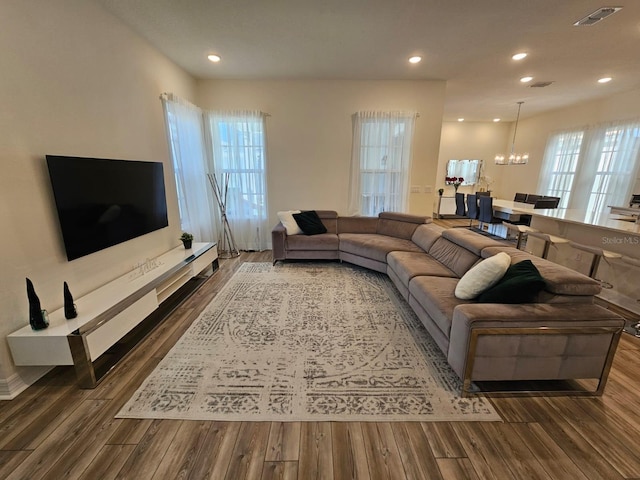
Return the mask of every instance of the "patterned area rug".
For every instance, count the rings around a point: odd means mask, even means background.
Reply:
[[[445,358],[408,305],[385,275],[346,264],[326,263],[245,263],[177,343],[118,414],[120,418],[269,421],[500,421],[499,417],[487,399],[479,397],[469,399],[459,397],[460,381],[448,365]]]

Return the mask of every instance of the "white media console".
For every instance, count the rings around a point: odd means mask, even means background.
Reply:
[[[192,248],[187,250],[180,246],[154,259],[149,260],[137,266],[134,270],[75,300],[79,316],[70,320],[65,320],[63,307],[49,314],[50,325],[46,329],[35,331],[28,325],[11,334],[7,338],[15,364],[19,366],[51,366],[74,365],[80,386],[84,388],[94,388],[98,382],[94,362],[118,341],[138,325],[153,312],[169,297],[193,278],[210,267],[217,268],[217,247],[215,243],[194,243]]]

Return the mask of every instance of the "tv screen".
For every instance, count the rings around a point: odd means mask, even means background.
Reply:
[[[65,248],[68,260],[72,260],[168,226],[167,210],[162,163],[137,161],[47,155],[46,158]]]

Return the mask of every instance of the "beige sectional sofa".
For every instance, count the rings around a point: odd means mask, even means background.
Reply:
[[[442,229],[432,224],[430,218],[389,212],[382,213],[377,217],[341,217],[332,211],[316,211],[328,232],[317,235],[288,235],[280,223],[272,231],[274,261],[289,259],[337,259],[386,273],[413,309],[463,382],[462,394],[466,395],[478,390],[477,382],[486,381],[596,379],[595,385],[583,385],[566,393],[602,393],[624,324],[623,318],[593,303],[600,286],[598,282],[575,271],[531,255],[468,229]],[[544,279],[544,288],[527,303],[480,303],[475,300],[460,300],[454,293],[461,277],[481,261],[500,252],[508,253],[512,265],[527,259],[533,263]]]

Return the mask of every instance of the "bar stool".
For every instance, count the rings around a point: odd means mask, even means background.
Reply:
[[[640,267],[640,259],[626,256],[622,256],[620,260],[624,265],[629,266],[636,267]],[[629,328],[634,336],[640,337],[640,321],[632,320]],[[637,311],[632,310],[632,313],[636,313]],[[635,301],[640,302],[640,298]]]
[[[589,271],[589,277],[590,277],[600,282],[603,288],[612,288],[612,285],[597,279],[596,275],[598,267],[602,258],[609,259],[617,259],[622,258],[622,255],[615,252],[604,250],[602,248],[581,244],[571,241],[570,243],[571,247],[592,254],[593,256]]]
[[[539,232],[537,229],[534,229],[526,225],[516,224],[508,222],[503,222],[503,225],[507,228],[508,234],[514,234],[516,237],[516,248],[520,249],[522,242],[530,233]]]
[[[537,232],[530,232],[528,235],[531,237],[539,238],[545,242],[543,252],[541,256],[542,258],[547,259],[549,250],[552,245],[565,244],[569,243],[569,240],[565,238],[544,233],[539,231]]]

